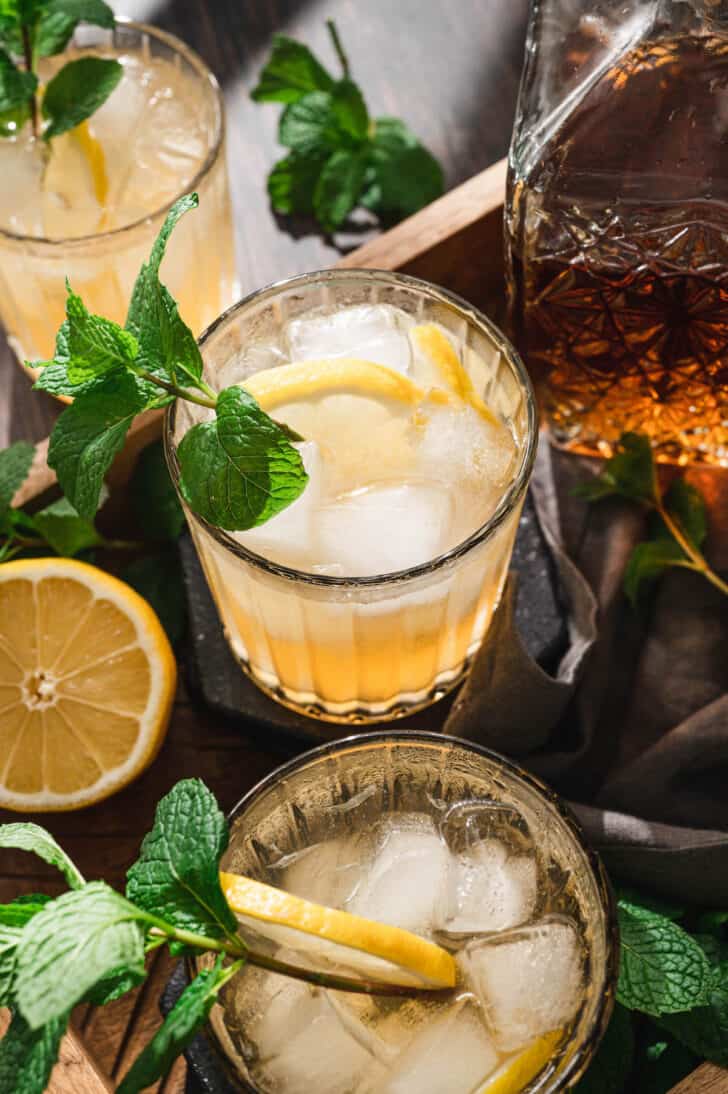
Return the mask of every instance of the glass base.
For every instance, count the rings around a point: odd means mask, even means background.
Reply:
[[[238,664],[260,691],[279,704],[297,713],[318,721],[341,725],[364,726],[391,722],[409,716],[430,706],[442,699],[459,685],[467,674],[472,658],[472,653],[459,668],[439,674],[427,692],[405,693],[393,699],[379,703],[365,704],[354,702],[325,704],[314,695],[302,694],[265,681],[252,669],[248,660],[235,652],[226,633],[229,644]]]

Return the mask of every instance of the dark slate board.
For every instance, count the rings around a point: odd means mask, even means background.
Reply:
[[[179,544],[189,609],[190,627],[190,654],[188,665],[191,689],[210,707],[236,722],[250,734],[277,732],[283,737],[318,742],[350,734],[353,727],[342,726],[340,732],[330,724],[325,725],[281,706],[262,693],[242,671],[228,648],[220,622],[191,539],[187,534]],[[553,671],[567,644],[566,620],[562,609],[557,576],[530,494],[526,499],[514,549],[512,567],[518,574],[516,623],[527,651],[547,671]],[[452,701],[451,696],[408,718],[399,720],[397,726],[439,731]]]

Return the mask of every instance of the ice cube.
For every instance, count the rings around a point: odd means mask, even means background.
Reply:
[[[406,314],[398,309],[385,305],[360,305],[341,309],[333,313],[292,320],[288,328],[288,343],[292,361],[347,357],[358,358],[384,365],[405,375],[410,371],[411,351],[407,331],[409,320]]]
[[[402,818],[394,818],[381,825],[373,859],[364,865],[362,881],[346,906],[349,911],[376,920],[426,935],[430,933],[434,922],[436,908],[441,900],[446,876],[448,853],[431,821],[423,819],[407,825]]]
[[[429,561],[445,551],[449,547],[454,504],[450,491],[434,483],[413,482],[388,485],[374,485],[341,497],[331,504],[321,507],[316,516],[317,557],[321,566],[341,568],[346,576],[384,574],[406,569]]]
[[[516,927],[528,921],[534,913],[537,899],[538,873],[536,858],[524,855],[511,857],[506,846],[495,840],[485,840],[449,860],[447,889],[443,909],[442,930],[452,934],[471,934],[503,930]]]
[[[301,495],[285,509],[258,527],[242,532],[233,533],[234,537],[246,548],[272,561],[291,566],[306,568],[312,557],[311,553],[314,530],[315,510],[321,496],[323,469],[321,451],[313,440],[294,444],[299,452],[309,479]]]
[[[461,488],[465,485],[477,488],[484,508],[494,509],[513,470],[516,449],[512,436],[505,426],[487,421],[472,407],[465,405],[457,407],[432,407],[429,403],[414,429],[418,469],[424,478],[435,479],[446,477]]]
[[[388,1080],[381,1089],[382,1094],[468,1094],[477,1088],[497,1066],[498,1054],[475,1006],[469,1002],[456,1004],[441,1017],[427,1024],[400,1056],[389,1074]]]
[[[267,1089],[284,1091],[288,1094],[353,1094],[360,1090],[363,1077],[374,1084],[370,1089],[380,1089],[379,1079],[384,1076],[384,1069],[371,1052],[372,1033],[364,1028],[359,1029],[356,1017],[349,1013],[344,1021],[324,992],[292,981],[271,1001],[248,1031],[258,1050],[260,1067]]]
[[[584,971],[582,949],[577,929],[570,920],[553,918],[509,934],[503,941],[482,939],[472,942],[457,956],[465,977],[483,1006],[497,1046],[501,1051],[514,1051],[547,1032],[564,1027],[576,1014],[582,999]]]
[[[273,883],[299,897],[335,908],[341,908],[352,895],[361,877],[361,866],[357,856],[360,849],[358,841],[353,837],[349,839],[334,839],[312,845],[281,859],[273,868]]]

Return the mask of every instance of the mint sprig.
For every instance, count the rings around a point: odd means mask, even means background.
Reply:
[[[45,89],[41,104],[38,93],[37,63],[39,59],[60,53],[65,49],[78,23],[85,22],[107,28],[114,27],[114,11],[102,0],[4,0],[0,10],[0,136],[13,136],[30,120],[35,135],[47,142],[78,125],[92,115],[106,100],[119,83],[123,72],[121,64],[115,60],[88,56],[69,62],[56,73]]]
[[[645,593],[656,580],[671,568],[681,568],[697,572],[723,593],[728,595],[728,584],[709,565],[702,551],[707,534],[707,518],[704,500],[697,489],[682,478],[675,478],[664,493],[661,488],[649,439],[640,434],[630,432],[622,435],[611,458],[607,460],[601,473],[576,487],[575,494],[589,502],[596,502],[612,496],[622,497],[640,504],[650,512],[649,538],[634,549],[625,570],[624,589],[631,603],[638,608],[644,601]]]
[[[135,283],[125,327],[89,312],[69,284],[65,321],[58,333],[54,361],[46,363],[36,387],[73,397],[73,403],[59,416],[51,436],[48,459],[68,500],[82,519],[92,520],[99,504],[105,474],[123,446],[133,419],[142,411],[166,407],[176,396],[214,411],[213,417],[192,427],[178,445],[181,494],[196,514],[225,530],[246,530],[269,519],[299,497],[308,479],[300,455],[290,441],[301,437],[270,418],[247,392],[235,385],[217,393],[202,379],[202,360],[195,338],[179,314],[176,302],[159,278],[159,270],[170,234],[182,216],[199,204],[195,193],[175,202]]]
[[[0,906],[0,1002],[14,1011],[11,1026],[0,1044],[0,1090],[5,1094],[43,1094],[73,1005],[81,1001],[104,1005],[136,987],[145,977],[144,954],[166,944],[172,953],[215,954],[216,964],[197,974],[161,1027],[122,1080],[119,1094],[136,1094],[164,1075],[205,1021],[221,989],[247,962],[334,990],[384,994],[409,994],[409,990],[298,968],[250,950],[237,931],[237,921],[225,901],[219,882],[220,859],[228,841],[228,825],[213,795],[200,780],[180,781],[158,805],[153,830],[144,838],[139,858],[128,873],[127,896],[120,895],[102,881],[84,882],[65,855],[62,866],[76,887],[55,899],[32,897],[24,906],[22,897],[15,903],[17,925],[2,926],[2,917],[10,906]],[[35,825],[0,826],[0,846],[22,846],[60,863],[54,840]]]
[[[358,204],[385,218],[396,219],[412,214],[442,194],[445,185],[440,164],[399,119],[370,117],[361,88],[351,79],[349,63],[334,23],[329,20],[327,25],[343,75],[336,80],[305,45],[283,35],[274,36],[272,53],[251,95],[256,102],[279,102],[285,105],[279,122],[278,139],[290,152],[273,166],[268,178],[268,191],[273,209],[280,214],[313,215],[326,232],[331,233],[340,227]]]

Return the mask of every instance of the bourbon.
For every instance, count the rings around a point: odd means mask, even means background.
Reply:
[[[507,217],[510,305],[514,336],[533,375],[555,442],[582,453],[608,455],[622,432],[632,429],[650,436],[658,460],[728,465],[728,38],[711,35],[700,37],[675,37],[642,44],[583,80],[587,88],[567,115],[544,140],[538,154],[511,174]]]

